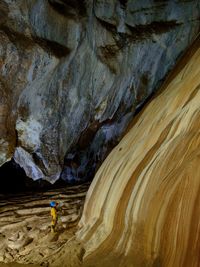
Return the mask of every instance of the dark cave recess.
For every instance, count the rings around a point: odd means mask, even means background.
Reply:
[[[60,179],[53,184],[52,184],[47,181],[41,179],[36,181],[34,181],[30,178],[26,176],[25,171],[12,159],[12,160],[7,162],[0,167],[0,193],[3,194],[9,194],[9,193],[13,194],[17,193],[34,192],[43,192],[48,190],[55,189],[63,187],[66,187],[68,184],[64,181]]]

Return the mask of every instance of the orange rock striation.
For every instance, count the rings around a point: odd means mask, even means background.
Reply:
[[[169,81],[167,86],[150,102],[142,113],[136,118],[133,126],[107,158],[99,170],[88,192],[79,231],[76,236],[81,239],[85,245],[84,266],[101,266],[146,267],[150,266],[175,267],[196,267],[200,265],[200,138],[200,40],[198,39],[189,58],[182,62],[181,70],[177,68],[174,74],[174,78]]]

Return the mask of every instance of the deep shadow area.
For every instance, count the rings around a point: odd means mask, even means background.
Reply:
[[[67,183],[62,180],[59,180],[52,184],[47,181],[40,179],[36,181],[34,181],[30,178],[26,176],[25,171],[21,168],[19,164],[18,164],[12,159],[11,161],[7,162],[3,165],[0,168],[0,179],[1,183],[0,188],[0,193],[5,194],[11,193],[11,194],[15,193],[34,192],[44,192],[51,189],[55,189],[63,187],[66,187]]]
[[[84,1],[74,0],[48,0],[48,2],[52,8],[60,14],[60,15],[68,17],[72,17],[72,18],[77,16],[86,16],[86,6]]]

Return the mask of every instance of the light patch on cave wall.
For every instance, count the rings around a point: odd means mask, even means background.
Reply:
[[[43,127],[42,126],[37,120],[31,117],[26,121],[23,121],[20,119],[17,120],[16,124],[16,128],[18,135],[18,139],[22,145],[23,145],[34,151],[40,144],[40,134],[42,130]]]
[[[31,179],[35,180],[39,179],[44,178],[44,174],[43,173],[37,165],[35,164],[33,159],[31,155],[27,151],[20,147],[17,147],[14,154],[14,159],[24,170],[27,176],[33,178]]]

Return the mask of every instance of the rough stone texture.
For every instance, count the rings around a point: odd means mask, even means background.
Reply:
[[[74,180],[86,179],[92,176],[100,163],[106,156],[110,148],[116,144],[127,125],[133,116],[134,112],[159,85],[168,72],[173,66],[181,52],[191,43],[199,29],[200,4],[198,0],[186,1],[123,1],[89,0],[85,1],[53,0],[44,1],[40,0],[2,0],[0,4],[0,141],[0,164],[6,162],[14,155],[14,160],[23,167],[29,177],[36,179],[43,178],[52,182],[61,177],[69,181]]]

